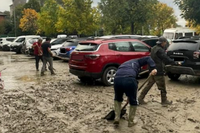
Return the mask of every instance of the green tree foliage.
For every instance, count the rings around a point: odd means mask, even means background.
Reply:
[[[198,25],[196,24],[200,24],[200,7],[199,9],[200,4],[200,0],[174,0],[177,5],[178,5],[182,12],[182,18],[183,16],[186,20],[191,21],[195,24]]]
[[[5,30],[4,22],[0,22],[0,34],[4,34]]]
[[[21,19],[23,14],[22,15],[23,8],[24,10],[23,5],[19,5],[21,6],[17,6],[15,9],[14,13],[12,17],[13,19],[13,23],[14,27],[12,32],[15,33],[16,31],[16,36],[18,36],[24,34],[20,28],[19,29],[20,19]]]
[[[34,9],[36,12],[40,12],[40,4],[38,0],[29,0],[28,3],[25,4],[24,7],[26,10],[27,8]]]
[[[158,4],[154,5],[153,9],[154,9],[153,13],[154,13],[152,17],[148,20],[148,24],[151,25],[152,30],[152,34],[160,36],[161,34],[162,36],[163,31],[168,28],[175,27],[176,27],[176,23],[177,19],[174,15],[174,11],[173,8],[167,6],[166,4],[162,3],[156,3]]]
[[[46,0],[43,7],[42,6],[41,11],[38,16],[38,24],[39,28],[38,33],[42,33],[43,32],[48,36],[52,36],[57,34],[57,31],[55,25],[57,23],[58,17],[58,5],[56,1],[54,0]]]
[[[44,4],[46,0],[39,0],[40,5],[43,6],[44,6]],[[56,0],[57,3],[61,5],[63,5],[63,1],[61,0]]]
[[[102,22],[104,26],[104,28],[107,32],[109,34],[129,33],[133,34],[137,34],[137,30],[135,29],[141,29],[140,25],[144,25],[148,18],[152,8],[151,7],[158,1],[156,0],[111,0],[101,0],[99,6],[101,10],[102,16]]]
[[[60,6],[59,8],[58,21],[56,25],[58,31],[61,32],[79,34],[90,35],[92,34],[98,29],[99,25],[98,26],[99,16],[100,16],[97,9],[91,7],[92,1],[90,0],[63,0],[64,4],[64,6]]]

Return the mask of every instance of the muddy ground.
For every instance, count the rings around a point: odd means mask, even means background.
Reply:
[[[94,84],[81,84],[77,78],[69,73],[68,63],[60,60],[54,60],[54,67],[56,71],[56,76],[51,76],[49,71],[47,71],[45,76],[41,77],[39,72],[35,71],[34,58],[23,55],[19,55],[9,52],[0,52],[0,70],[7,68],[2,71],[2,79],[4,80],[5,88],[0,91],[0,133],[170,133],[200,133],[200,82],[199,84],[200,78],[197,77],[182,75],[179,81],[171,81],[166,77],[167,88],[168,92],[168,98],[173,101],[173,105],[166,107],[162,107],[160,104],[160,95],[155,85],[145,99],[149,103],[146,105],[142,105],[138,106],[137,114],[138,124],[131,128],[127,128],[127,113],[121,121],[120,126],[117,128],[113,126],[112,122],[102,119],[105,115],[113,109],[113,87],[105,87],[99,81]],[[139,79],[140,84],[146,79]]]

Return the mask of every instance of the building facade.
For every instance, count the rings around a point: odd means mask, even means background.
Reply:
[[[6,16],[4,13],[0,12],[0,23],[5,20],[5,16]]]

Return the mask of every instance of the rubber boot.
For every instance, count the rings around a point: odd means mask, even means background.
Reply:
[[[120,120],[121,108],[121,104],[123,103],[116,101],[114,101],[114,104],[115,116],[114,124],[118,125]]]
[[[172,104],[172,101],[167,100],[167,98],[166,93],[161,91],[161,102],[162,106],[167,106]]]
[[[137,122],[137,120],[133,118],[135,118],[135,117],[137,106],[130,106],[129,113],[128,123],[128,127],[130,127],[134,126]]]
[[[44,72],[41,72],[41,76],[44,76]]]

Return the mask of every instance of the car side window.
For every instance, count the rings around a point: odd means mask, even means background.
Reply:
[[[127,52],[135,51],[133,46],[128,42],[117,42],[115,43],[116,49],[116,51]]]
[[[148,52],[149,51],[149,47],[148,47],[145,45],[139,42],[131,42],[131,43],[134,48],[136,52]]]
[[[117,47],[116,47],[115,43],[109,43],[108,46],[110,50],[112,50],[117,51]]]

